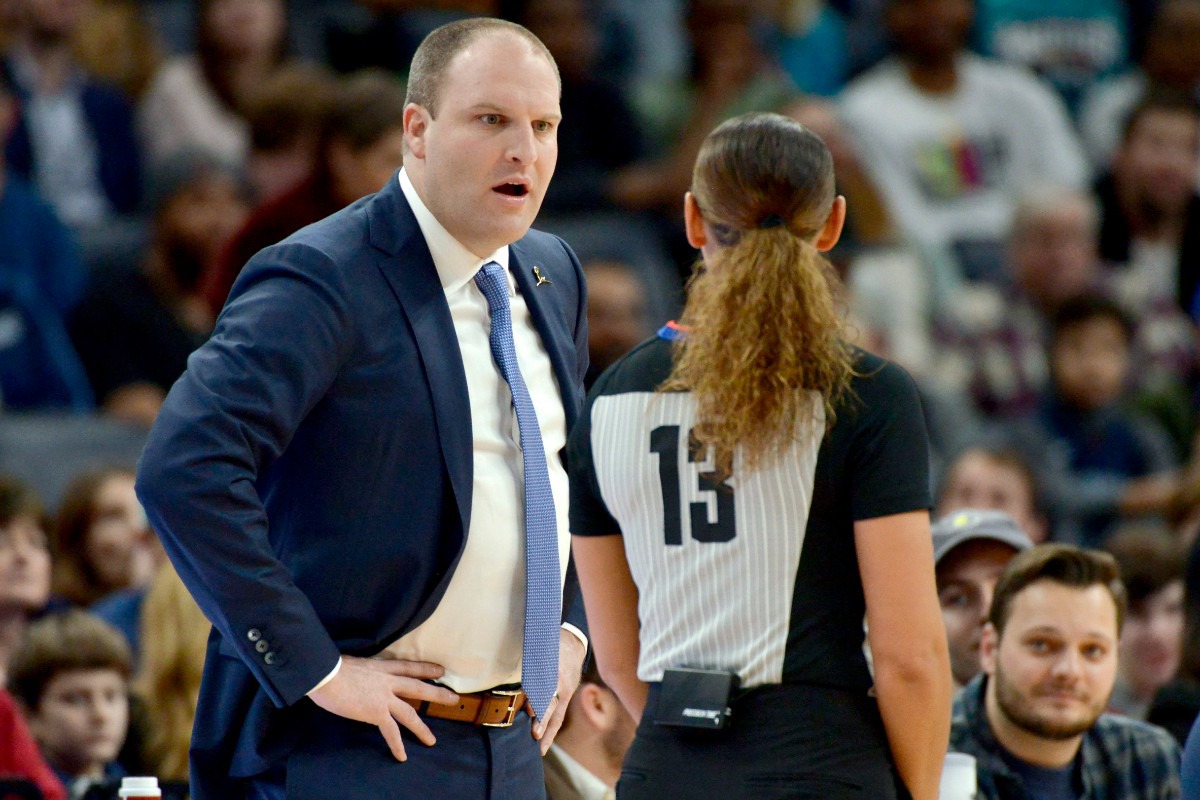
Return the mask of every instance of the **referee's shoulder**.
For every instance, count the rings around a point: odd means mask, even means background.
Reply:
[[[671,342],[656,333],[637,345],[601,373],[589,394],[595,396],[640,391],[655,391],[670,373],[672,362]]]
[[[854,376],[852,380],[852,386],[856,392],[865,389],[872,391],[889,391],[915,386],[915,381],[907,371],[898,364],[885,358],[855,346],[850,346],[853,362]]]

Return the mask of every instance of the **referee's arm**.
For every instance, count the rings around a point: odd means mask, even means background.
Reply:
[[[946,635],[937,599],[929,515],[922,510],[857,521],[854,525],[856,547],[867,608],[868,634],[872,653],[878,702],[896,767],[914,800],[936,800],[950,729],[952,688]]]
[[[633,580],[625,554],[623,537],[616,534],[603,536],[572,536],[572,548],[587,616],[593,652],[601,677],[616,694],[636,722],[640,720],[647,698],[647,685],[637,677],[639,651],[638,590]]]

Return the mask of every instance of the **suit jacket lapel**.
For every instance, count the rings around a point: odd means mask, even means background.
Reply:
[[[551,361],[566,411],[568,428],[572,423],[576,412],[574,398],[576,379],[574,365],[575,349],[570,334],[562,329],[561,323],[556,329],[554,324],[557,314],[553,303],[559,297],[554,293],[566,290],[553,282],[537,288],[532,270],[537,262],[515,244],[510,246],[510,269],[529,310],[535,326]]]
[[[454,492],[465,538],[470,518],[473,478],[473,449],[471,419],[465,374],[454,326],[436,268],[415,218],[400,188],[398,179],[393,179],[375,198],[367,210],[372,245],[390,257],[378,259],[379,266],[400,304],[412,330],[434,401],[435,418],[443,456]]]

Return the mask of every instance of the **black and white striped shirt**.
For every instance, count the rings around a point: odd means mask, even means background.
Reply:
[[[596,383],[569,447],[572,534],[623,536],[631,573],[638,588],[641,649],[638,673],[641,680],[660,681],[664,668],[685,667],[735,670],[745,687],[791,681],[866,691],[871,681],[862,650],[864,601],[853,537],[853,521],[929,508],[928,445],[916,387],[902,368],[859,350],[851,394],[837,411],[836,424],[828,431],[797,431],[795,443],[783,456],[750,473],[740,470],[736,453],[732,477],[714,484],[711,462],[694,460],[687,439],[695,420],[695,400],[687,393],[656,393],[671,368],[671,343],[658,337],[644,343],[611,368]],[[821,399],[812,397],[818,420],[823,419]]]

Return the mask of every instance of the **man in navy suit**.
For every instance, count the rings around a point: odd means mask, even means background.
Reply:
[[[542,709],[525,702],[521,689],[526,598],[525,519],[532,511],[523,476],[535,473],[521,455],[539,437],[552,501],[539,505],[559,557],[557,588],[564,585],[568,550],[566,478],[562,461],[566,432],[578,412],[587,360],[583,278],[578,261],[561,239],[529,230],[555,168],[560,85],[554,61],[536,36],[510,22],[480,18],[453,23],[430,33],[413,60],[405,119],[405,167],[381,191],[257,254],[241,272],[209,343],[197,350],[163,406],[139,465],[138,492],[174,564],[214,626],[191,746],[194,800],[245,798],[542,798],[541,753],[548,748],[577,683],[586,645],[579,631],[550,617]],[[541,436],[520,437],[512,392],[493,356],[492,323],[506,284],[512,342]],[[486,272],[496,281],[486,298],[476,276]],[[560,608],[562,591],[533,599]]]

